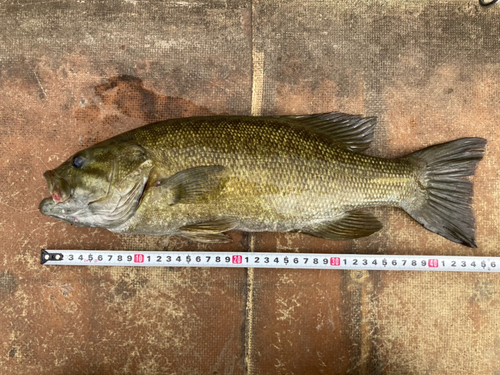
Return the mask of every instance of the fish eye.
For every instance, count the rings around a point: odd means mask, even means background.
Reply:
[[[75,156],[73,159],[72,163],[73,167],[77,168],[81,168],[83,166],[85,159],[81,156]]]

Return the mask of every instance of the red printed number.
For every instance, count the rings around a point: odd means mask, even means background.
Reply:
[[[341,262],[340,258],[338,257],[331,257],[330,260],[330,265],[333,266],[340,266]]]
[[[439,265],[438,259],[429,259],[428,264],[429,267],[433,268],[437,268]]]
[[[134,254],[134,263],[143,263],[144,261],[144,255],[142,254]]]
[[[232,263],[235,264],[240,264],[242,263],[242,259],[243,259],[241,255],[234,255],[232,258]]]

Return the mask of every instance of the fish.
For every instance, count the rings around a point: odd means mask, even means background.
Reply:
[[[380,230],[384,226],[370,210],[375,207],[388,206],[400,208],[425,228],[454,242],[476,248],[474,215],[472,210],[473,184],[471,178],[484,154],[487,140],[475,137],[463,138],[425,148],[400,158],[386,159],[363,154],[373,140],[377,118],[336,112],[322,114],[283,116],[219,116],[180,118],[157,122],[121,134],[74,154],[58,167],[44,173],[51,196],[42,200],[39,207],[41,214],[79,226],[105,228],[115,233],[159,236],[174,235],[205,243],[226,243],[232,241],[226,232],[233,230],[249,232],[294,232],[334,241],[366,237]]]

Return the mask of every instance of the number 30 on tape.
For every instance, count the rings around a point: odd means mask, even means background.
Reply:
[[[327,254],[291,253],[257,253],[241,252],[237,253],[221,252],[189,252],[163,251],[159,252],[151,251],[104,251],[82,250],[47,250],[43,249],[41,255],[41,263],[45,265],[102,266],[163,267],[220,267],[306,269],[376,270],[401,271],[446,271],[479,272],[500,272],[500,258],[494,257],[417,256],[394,255],[388,256],[383,255]]]

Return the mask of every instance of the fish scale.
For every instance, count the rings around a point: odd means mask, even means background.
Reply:
[[[224,121],[207,117],[198,127],[198,133],[190,131],[166,132],[167,137],[161,145],[155,139],[149,144],[150,137],[141,138],[138,134],[138,142],[147,149],[162,148],[176,150],[158,161],[160,165],[166,165],[170,159],[175,158],[179,165],[171,165],[167,175],[199,165],[220,164],[229,167],[234,177],[230,194],[219,196],[219,200],[206,204],[204,208],[208,212],[217,213],[213,216],[246,217],[250,212],[260,212],[258,220],[242,220],[241,228],[249,231],[261,229],[260,222],[280,221],[284,231],[293,230],[299,225],[305,225],[314,217],[320,220],[335,218],[345,210],[382,204],[396,204],[395,200],[387,197],[401,196],[411,180],[401,181],[401,177],[410,174],[413,168],[402,161],[384,160],[382,165],[376,158],[337,148],[332,140],[291,127],[278,120],[270,121],[248,118],[234,118]],[[147,211],[138,209],[136,231],[145,222],[157,221],[156,215],[164,215],[156,212],[151,218]],[[175,140],[186,136],[191,138],[191,142],[198,144],[195,153],[190,149],[185,158],[182,151],[182,143]],[[230,152],[239,152],[247,157],[229,158]],[[256,183],[259,188],[247,188],[249,183]],[[283,223],[283,215],[277,212],[286,213],[287,223]],[[179,216],[183,216],[183,207],[179,207]],[[370,183],[372,178],[380,179],[377,183]],[[395,177],[401,182],[394,184]],[[284,192],[277,197],[276,191]],[[323,176],[322,181],[318,181],[318,176]],[[383,168],[374,169],[377,164]]]
[[[298,232],[332,240],[350,239],[371,235],[383,226],[375,217],[362,209],[380,206],[400,207],[426,228],[453,241],[475,247],[474,230],[475,224],[471,206],[472,184],[466,177],[473,175],[477,164],[484,154],[485,140],[480,138],[466,138],[421,150],[402,158],[389,160],[361,154],[372,141],[376,119],[333,112],[319,115],[268,117],[224,116],[175,119],[151,124],[117,136],[78,153],[46,176],[54,200],[47,198],[40,205],[41,212],[52,217],[85,226],[103,227],[118,233],[160,235],[179,235],[202,242],[228,242],[231,238],[222,233],[228,230]],[[122,198],[117,200],[116,190]]]

